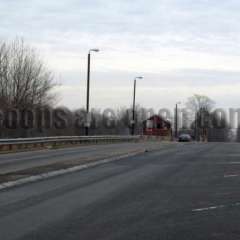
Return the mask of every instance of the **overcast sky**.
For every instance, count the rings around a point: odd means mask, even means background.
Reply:
[[[144,79],[138,81],[137,96],[137,103],[147,107],[153,107],[157,109],[164,107],[172,108],[176,101],[184,101],[194,93],[204,94],[216,101],[219,107],[239,107],[240,83],[240,0],[234,0],[130,0],[20,0],[0,0],[0,40],[13,40],[16,36],[24,38],[27,43],[37,48],[41,56],[55,75],[56,81],[62,84],[54,90],[59,93],[59,105],[64,105],[71,108],[85,106],[87,53],[89,48],[100,48],[101,52],[92,54],[91,99],[91,106],[98,108],[128,106],[132,103],[133,80],[135,76],[144,75]]]

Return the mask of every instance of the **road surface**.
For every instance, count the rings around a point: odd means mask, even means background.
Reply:
[[[163,148],[167,145],[164,143],[159,146],[159,142],[146,142],[134,143],[130,142],[128,143],[122,143],[99,145],[93,145],[74,147],[58,149],[49,149],[37,151],[21,152],[9,154],[0,154],[0,174],[6,174],[12,172],[19,171],[31,168],[39,167],[58,163],[82,160],[84,162],[89,159],[94,159],[95,157],[102,158],[106,158],[111,155],[118,154],[124,154],[133,151],[140,150],[146,148],[159,147]]]
[[[240,145],[236,144],[213,143],[203,144],[191,143],[187,144],[178,144],[173,147],[162,150],[148,152],[135,157],[131,157],[78,172],[30,184],[0,192],[0,239],[7,240],[19,239],[24,240],[105,240],[126,240],[130,239],[143,240],[168,240],[177,239],[192,240],[199,239],[203,240],[210,239],[235,240],[240,238]]]

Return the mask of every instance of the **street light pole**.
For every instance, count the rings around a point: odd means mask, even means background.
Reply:
[[[195,141],[198,141],[198,113],[196,110],[195,117],[195,130],[194,128],[195,132]]]
[[[141,76],[140,77],[136,77],[134,80],[134,85],[133,98],[133,102],[132,117],[131,132],[132,135],[134,135],[135,131],[135,107],[136,91],[136,80],[138,79],[142,79],[145,77]]]
[[[181,104],[181,102],[177,102],[176,105],[175,111],[176,109],[175,114],[175,137],[177,140],[178,136],[178,104]]]
[[[134,79],[134,89],[133,98],[133,102],[132,117],[132,130],[131,134],[134,135],[135,127],[135,105],[136,91],[136,79]]]
[[[90,91],[90,72],[91,62],[90,64],[91,60],[91,53],[92,51],[97,52],[99,52],[99,49],[90,49],[88,54],[88,58],[87,73],[87,91],[86,108],[86,114],[85,131],[85,135],[88,136],[89,134],[90,121],[89,108]]]
[[[86,117],[85,134],[87,137],[89,133],[88,129],[89,129],[89,102],[90,84],[90,65],[91,55],[89,50],[88,57],[87,73],[87,92],[86,107]]]

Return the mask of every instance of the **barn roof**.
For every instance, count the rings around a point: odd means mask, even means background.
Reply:
[[[164,122],[168,124],[170,124],[172,123],[168,120],[167,120],[163,117],[159,115],[156,115],[156,114],[152,116],[143,122],[148,122],[146,121],[150,120],[158,122]]]

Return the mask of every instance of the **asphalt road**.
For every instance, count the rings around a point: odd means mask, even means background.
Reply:
[[[89,159],[97,157],[101,158],[105,158],[115,154],[124,154],[133,151],[142,150],[140,149],[151,147],[149,148],[155,147],[160,144],[152,142],[147,143],[147,142],[134,143],[128,142],[130,143],[122,143],[99,145],[94,145],[74,147],[58,149],[49,149],[37,151],[21,152],[9,154],[0,154],[0,174],[4,174],[12,172],[19,171],[31,168],[39,167],[57,163],[75,161],[82,160],[83,162]],[[162,144],[163,148],[167,144]]]
[[[127,239],[146,240],[165,240],[178,239],[191,240],[200,239],[205,240],[212,239],[233,240],[240,239],[240,145],[217,143],[201,144],[192,143],[188,144],[178,144],[173,148],[150,152],[67,175],[15,188],[0,193],[0,240],[15,239],[28,240],[97,240]]]

